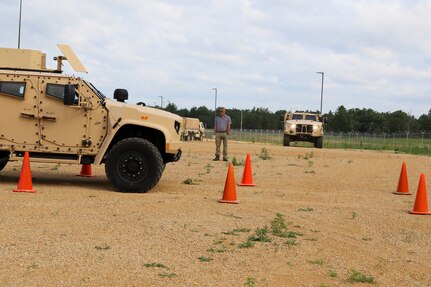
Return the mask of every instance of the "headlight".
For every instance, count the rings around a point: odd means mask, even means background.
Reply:
[[[313,130],[318,130],[319,128],[319,126],[317,125],[313,125]]]
[[[289,123],[288,128],[295,129],[296,129],[296,124],[290,124]]]

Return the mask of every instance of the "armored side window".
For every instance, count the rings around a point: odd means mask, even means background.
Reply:
[[[58,99],[63,100],[64,98],[64,91],[65,87],[64,85],[54,84],[47,84],[46,91],[46,95],[54,97]]]
[[[0,93],[1,93],[18,97],[23,98],[24,98],[25,93],[25,89],[26,83],[24,82],[0,82]]]

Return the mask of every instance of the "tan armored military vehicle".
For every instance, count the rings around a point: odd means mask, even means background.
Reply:
[[[183,117],[183,121],[184,129],[182,132],[182,137],[185,141],[192,140],[198,140],[202,141],[205,135],[205,128],[203,122],[202,122],[197,118],[195,118]]]
[[[284,135],[283,146],[289,146],[292,141],[305,141],[309,142],[314,143],[314,147],[319,148],[323,148],[323,135],[324,137],[323,123],[327,121],[318,114],[298,112],[293,113],[288,111],[284,116]]]
[[[116,89],[113,96],[116,101],[106,97],[90,83],[79,77],[64,75],[61,69],[63,60],[67,60],[76,72],[87,72],[69,46],[58,45],[64,56],[54,58],[57,62],[57,69],[46,69],[46,54],[33,50],[0,48],[0,170],[4,168],[8,161],[22,160],[25,151],[29,151],[31,162],[90,164],[105,164],[106,176],[116,189],[125,192],[146,192],[156,185],[160,179],[166,163],[177,161],[181,157],[180,140],[180,130],[183,119],[177,115],[149,107],[142,103],[134,105],[124,103],[128,98],[127,90]]]

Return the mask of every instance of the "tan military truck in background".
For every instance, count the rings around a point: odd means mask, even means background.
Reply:
[[[319,114],[308,113],[302,112],[287,112],[284,116],[284,133],[283,146],[289,146],[291,142],[296,141],[304,141],[313,143],[315,148],[323,148],[323,137],[324,135],[323,124],[326,123],[326,118],[324,118]]]
[[[195,118],[183,117],[183,123],[184,129],[182,132],[182,137],[184,141],[194,140],[198,140],[202,141],[204,139],[205,133],[205,128],[203,122],[202,122],[197,118]]]
[[[46,69],[46,54],[33,50],[0,48],[0,171],[11,161],[23,160],[24,151],[28,151],[32,162],[79,164],[105,164],[105,171],[108,179],[117,190],[127,192],[146,192],[155,186],[160,179],[166,163],[177,161],[181,158],[180,139],[180,131],[183,119],[179,116],[162,110],[147,107],[142,103],[134,105],[124,103],[129,97],[126,89],[116,89],[113,96],[116,101],[106,97],[92,84],[79,77],[64,75],[61,69],[63,60],[67,60],[76,72],[87,72],[69,46],[58,45],[64,56],[54,58],[57,62],[57,69]]]

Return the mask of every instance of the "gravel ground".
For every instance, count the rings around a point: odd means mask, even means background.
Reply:
[[[32,163],[33,187],[37,193],[14,193],[18,180],[21,163],[10,163],[0,174],[0,286],[419,286],[431,286],[431,216],[412,215],[407,212],[413,208],[420,173],[426,174],[426,184],[430,186],[431,158],[383,152],[318,149],[303,147],[288,147],[230,142],[230,159],[242,164],[250,153],[254,187],[235,187],[239,205],[218,203],[223,194],[228,167],[226,162],[214,162],[214,141],[202,142],[184,142],[183,157],[179,162],[167,165],[161,181],[154,189],[145,194],[127,194],[113,191],[104,174],[104,166],[93,166],[93,178],[76,177],[81,167],[74,165],[55,165]],[[411,195],[394,195],[403,161],[407,163]],[[237,183],[241,181],[244,166],[236,165],[234,169]]]

